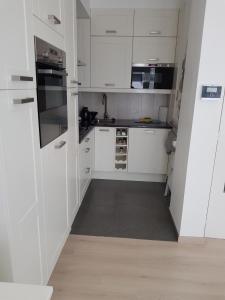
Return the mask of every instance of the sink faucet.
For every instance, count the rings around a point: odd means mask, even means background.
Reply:
[[[108,120],[109,119],[108,108],[108,102],[107,95],[104,93],[102,96],[102,103],[104,106],[104,120]]]

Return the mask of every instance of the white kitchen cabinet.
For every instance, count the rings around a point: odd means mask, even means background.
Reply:
[[[79,146],[79,168],[80,188],[80,203],[81,203],[84,197],[89,185],[91,181],[93,169],[94,153],[94,130],[92,130],[84,139]]]
[[[68,214],[69,226],[71,226],[79,206],[78,189],[78,94],[76,89],[68,89],[67,93],[68,101],[68,155],[67,159],[68,171]]]
[[[78,77],[80,84],[81,87],[90,87],[90,64],[91,48],[90,41],[91,43],[90,36],[90,20],[88,19],[78,19],[77,27],[78,37]]]
[[[13,90],[9,91],[0,91],[0,228],[1,251],[0,262],[1,267],[0,276],[0,281],[11,281],[21,283],[38,284],[42,284],[46,282],[46,277],[44,241],[43,214],[41,196],[40,167],[40,160],[39,151],[40,147],[36,97],[35,91],[29,90]]]
[[[66,18],[65,19],[65,40],[66,56],[67,74],[68,72],[67,86],[70,87],[74,87],[78,86],[78,81],[77,60],[77,29],[76,8],[76,1],[74,0],[66,0],[64,5]]]
[[[0,29],[1,27],[0,36],[1,43],[0,52],[0,89],[26,89],[35,88],[34,42],[32,34],[32,5],[30,0],[2,0],[0,3]]]
[[[68,209],[67,186],[67,133],[66,133],[41,149],[42,169],[42,176],[44,200],[45,206],[46,240],[47,262],[48,274],[50,275],[57,260],[66,238],[69,230],[68,221]]]
[[[150,9],[143,8],[139,9],[135,9],[134,24],[134,36],[154,36],[175,37],[177,36],[178,20],[179,15],[178,10],[172,9],[168,10],[162,9]]]
[[[160,175],[167,174],[168,157],[165,146],[166,138],[167,140],[169,129],[154,129],[130,128],[129,131],[129,141],[128,164],[128,172],[137,173],[162,174]]]
[[[91,10],[91,35],[94,36],[133,36],[133,24],[134,10],[132,9],[124,9],[126,8],[118,9],[103,9],[97,8]]]
[[[33,0],[33,14],[40,18],[44,23],[63,36],[64,36],[64,23],[65,19],[64,14],[64,0]]]
[[[115,169],[115,150],[116,140],[115,128],[101,127],[96,127],[95,130],[95,171],[100,171],[107,172],[114,171]]]
[[[134,37],[133,46],[133,63],[142,63],[146,64],[157,63],[174,63],[176,46],[176,38],[168,37]]]
[[[126,37],[92,37],[91,40],[91,87],[114,88],[130,88],[131,80],[132,51],[132,38]]]

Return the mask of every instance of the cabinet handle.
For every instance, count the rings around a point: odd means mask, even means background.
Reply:
[[[90,148],[86,148],[85,151],[85,153],[89,153],[91,149]]]
[[[53,24],[57,25],[61,24],[61,21],[54,15],[48,15],[48,20],[52,22],[53,22]]]
[[[100,132],[109,132],[111,130],[107,129],[99,129]]]
[[[81,85],[81,82],[80,82],[76,80],[71,80],[71,84],[74,84]]]
[[[149,61],[159,61],[159,58],[151,58],[149,59],[147,60]]]
[[[60,149],[64,146],[66,145],[66,141],[61,141],[55,145],[55,149]]]
[[[155,130],[145,130],[145,133],[148,134],[155,134]]]
[[[161,33],[161,31],[152,31],[148,34],[153,35],[160,35]]]
[[[91,168],[86,168],[86,169],[85,173],[88,174],[90,173]]]
[[[90,138],[86,138],[85,141],[87,144],[90,140]]]
[[[105,86],[108,87],[115,87],[115,84],[113,83],[105,83]]]
[[[77,66],[80,67],[86,67],[86,63],[81,61],[82,60],[78,60]]]
[[[74,93],[76,92],[72,93],[71,92],[71,96],[79,96],[79,93]]]
[[[22,104],[33,103],[34,102],[34,98],[24,98],[22,99],[13,99],[13,104]]]
[[[30,81],[29,82],[33,81],[33,77],[27,76],[16,75],[12,75],[11,78],[12,81],[23,81],[21,82],[28,81],[26,82]]]
[[[116,34],[118,32],[115,30],[106,30],[105,33],[108,34]]]

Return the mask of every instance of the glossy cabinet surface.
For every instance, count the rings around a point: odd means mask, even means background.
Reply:
[[[133,34],[133,20],[134,10],[132,9],[101,9],[97,8],[91,10],[91,35],[96,36],[132,36]]]
[[[0,34],[1,45],[0,50],[0,89],[28,89],[35,87],[35,75],[34,52],[34,44],[32,28],[32,6],[30,0],[19,0],[15,1],[11,0],[2,0],[0,3],[0,25],[1,29]]]
[[[179,15],[178,10],[174,9],[167,10],[163,9],[148,9],[135,9],[134,24],[134,36],[160,36],[177,37],[178,21],[178,17]]]
[[[129,128],[129,142],[128,165],[128,172],[137,173],[162,174],[167,174],[168,156],[166,152],[165,143],[168,136],[169,129],[149,129],[133,128]]]
[[[116,137],[115,128],[101,127],[96,127],[95,130],[95,171],[97,171],[110,172],[115,170],[115,163],[114,165],[115,159],[115,141]]]
[[[126,37],[92,37],[91,40],[91,87],[114,88],[130,88],[131,80],[132,49],[132,38]]]

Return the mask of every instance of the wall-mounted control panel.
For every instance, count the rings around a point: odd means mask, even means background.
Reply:
[[[210,99],[208,100],[213,99],[211,100],[221,99],[222,95],[222,86],[203,86],[202,89],[202,96],[201,94],[202,99]]]

